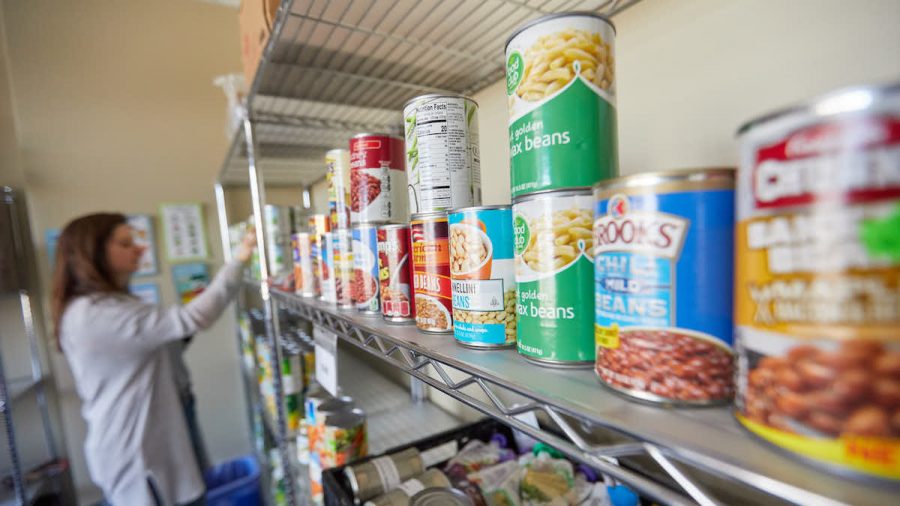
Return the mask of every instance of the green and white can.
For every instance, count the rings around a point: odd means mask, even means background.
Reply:
[[[526,359],[546,365],[563,366],[590,366],[595,360],[593,325],[594,303],[593,271],[592,196],[590,187],[536,193],[513,198],[513,214],[518,349]]]
[[[595,13],[555,13],[528,23],[515,31],[506,44],[506,78],[508,99],[511,178],[512,197],[535,192],[576,187],[588,187],[599,181],[617,176],[618,171],[614,55],[615,28],[609,20]]]

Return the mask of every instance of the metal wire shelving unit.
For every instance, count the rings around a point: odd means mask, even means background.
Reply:
[[[247,98],[247,117],[234,137],[215,189],[225,250],[229,250],[225,193],[227,187],[250,188],[264,280],[267,276],[266,239],[261,219],[266,187],[285,185],[309,187],[324,177],[323,153],[361,131],[401,132],[401,105],[418,94],[443,91],[470,95],[503,78],[503,47],[506,37],[519,25],[545,14],[580,9],[614,16],[638,0],[425,0],[357,1],[283,0],[269,41]],[[551,445],[665,504],[892,504],[898,490],[829,474],[762,444],[738,426],[727,407],[676,410],[644,405],[623,399],[600,386],[591,371],[563,371],[530,366],[512,351],[479,351],[460,348],[446,336],[426,335],[413,327],[396,326],[270,288],[266,283],[255,283],[266,312],[266,337],[273,348],[273,360],[280,360],[278,309],[285,308],[336,333],[341,340],[368,352],[459,401]],[[544,423],[538,428],[520,419],[523,413],[538,413]],[[279,441],[285,442],[284,413],[279,411],[276,430]]]

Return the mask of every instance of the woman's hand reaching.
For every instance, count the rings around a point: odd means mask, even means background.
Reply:
[[[250,228],[244,236],[235,253],[235,258],[245,264],[249,262],[256,247],[256,236],[254,228]]]

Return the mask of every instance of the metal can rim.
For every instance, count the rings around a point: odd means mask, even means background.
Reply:
[[[448,211],[430,211],[428,212],[414,213],[410,215],[410,221],[426,219],[427,218],[440,218],[447,219]]]
[[[403,137],[396,134],[393,134],[381,132],[362,132],[364,133],[359,133],[352,136],[351,139],[355,139],[365,137],[373,136],[387,137],[402,141]]]
[[[836,116],[852,112],[860,112],[870,108],[878,102],[874,99],[852,111],[827,111],[819,110],[824,102],[837,99],[855,93],[868,92],[879,98],[892,94],[900,92],[900,82],[849,86],[830,91],[792,105],[786,106],[754,118],[742,124],[737,130],[735,135],[739,137],[751,131],[757,126],[788,115],[801,112],[806,112],[816,117],[823,117]]]
[[[348,152],[349,154],[349,149],[345,148],[332,148],[325,152],[326,156],[331,153],[336,152]]]
[[[510,43],[519,35],[526,30],[541,23],[554,19],[562,17],[568,17],[581,16],[595,18],[599,19],[605,22],[613,29],[614,35],[617,35],[617,30],[614,24],[608,16],[593,12],[585,11],[571,11],[569,12],[563,12],[548,14],[527,22],[516,29],[512,33],[507,39],[504,45],[504,53],[506,53]]]
[[[408,106],[413,103],[417,101],[425,99],[446,98],[455,98],[467,100],[479,107],[479,104],[472,98],[464,95],[451,93],[428,93],[413,98],[409,100],[403,104],[402,109],[405,111]]]
[[[439,503],[427,502],[437,499],[446,500],[452,498],[452,503],[457,506],[468,506],[473,505],[472,500],[464,493],[454,488],[430,487],[420,491],[410,498],[410,506],[420,505],[437,504]],[[447,504],[445,501],[441,504]]]
[[[395,229],[408,228],[409,226],[408,224],[398,223],[387,223],[378,226],[379,231],[380,230],[388,230]]]
[[[351,222],[351,230],[355,228],[377,228],[383,225],[387,224],[386,220],[376,220],[374,221],[361,221]]]
[[[571,196],[592,195],[592,187],[584,186],[586,187],[575,187],[552,189],[529,193],[516,196],[512,198],[512,204],[517,204],[531,200],[533,200],[553,194],[561,194],[561,196]]]
[[[472,206],[466,207],[456,208],[446,211],[448,215],[453,214],[467,212],[481,211],[488,210],[498,210],[511,209],[511,204],[500,204],[496,205],[492,205]]]
[[[344,474],[349,484],[354,496],[357,497],[360,492],[359,484],[353,466],[347,465],[344,470]]]
[[[735,167],[713,167],[644,172],[617,177],[595,183],[592,188],[596,190],[610,190],[620,188],[634,188],[650,186],[665,182],[673,182],[684,181],[697,182],[722,177],[733,180],[735,179],[737,170]]]

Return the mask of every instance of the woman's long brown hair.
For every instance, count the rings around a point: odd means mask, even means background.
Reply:
[[[126,216],[116,213],[98,213],[80,217],[67,224],[58,239],[51,290],[51,307],[55,336],[59,348],[60,326],[61,320],[67,306],[72,299],[79,296],[102,292],[125,292],[124,288],[117,286],[115,279],[109,270],[106,255],[106,245],[117,226],[127,223]]]

